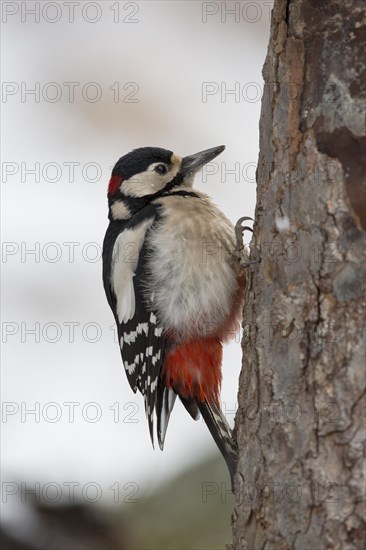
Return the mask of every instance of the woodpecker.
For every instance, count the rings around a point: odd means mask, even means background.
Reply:
[[[192,189],[195,174],[224,150],[225,146],[218,146],[183,158],[169,150],[156,147],[144,147],[136,149],[120,158],[114,166],[108,186],[109,224],[103,243],[103,279],[106,296],[115,318],[123,364],[132,390],[143,395],[151,440],[154,446],[154,421],[156,417],[157,443],[162,450],[169,420],[177,395],[192,418],[197,420],[201,413],[229,469],[232,484],[236,465],[236,449],[229,426],[221,410],[219,397],[221,384],[222,344],[235,334],[241,317],[245,277],[236,248],[235,230],[231,223],[205,193]]]

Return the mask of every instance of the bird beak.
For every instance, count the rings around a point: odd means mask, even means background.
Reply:
[[[190,176],[194,174],[201,168],[206,164],[212,160],[224,151],[225,147],[222,145],[202,151],[198,153],[189,156],[183,157],[182,162],[181,168],[181,172],[184,177]]]

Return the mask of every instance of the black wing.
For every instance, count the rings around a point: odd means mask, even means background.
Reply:
[[[159,324],[154,306],[154,297],[146,293],[146,261],[148,252],[146,238],[149,228],[143,237],[143,241],[134,242],[134,231],[148,215],[152,215],[152,222],[150,229],[157,221],[156,210],[150,207],[151,212],[145,212],[131,220],[124,222],[111,222],[106,234],[103,247],[103,275],[104,285],[108,301],[115,317],[118,331],[118,337],[124,366],[130,385],[135,393],[138,388],[144,397],[146,411],[151,439],[153,444],[154,410],[158,417],[158,434],[159,444],[162,448],[164,437],[160,436],[162,423],[164,434],[171,409],[171,399],[169,400],[170,412],[166,414],[166,407],[161,405],[161,399],[157,408],[157,395],[165,392],[161,384],[160,373],[164,358],[165,338],[163,332],[163,327]],[[128,243],[131,248],[126,247],[128,254],[138,254],[136,266],[126,265],[127,270],[133,268],[134,274],[132,281],[135,302],[133,315],[127,320],[119,321],[117,309],[118,298],[115,293],[111,279],[113,259],[113,249],[120,234],[129,229]],[[161,418],[163,411],[165,415],[161,423]]]

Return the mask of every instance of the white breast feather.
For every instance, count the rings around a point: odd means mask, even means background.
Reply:
[[[149,246],[151,250],[148,268],[149,273],[148,290],[155,293],[155,300],[159,321],[165,326],[174,330],[179,334],[192,333],[206,335],[219,327],[224,322],[230,311],[234,294],[237,288],[237,272],[233,264],[231,253],[235,246],[234,228],[229,220],[215,206],[206,195],[200,193],[202,201],[195,198],[169,197],[163,199],[163,222],[149,234]]]
[[[120,323],[124,323],[131,319],[135,313],[135,295],[133,281],[135,274],[141,249],[143,245],[147,229],[152,225],[153,218],[144,221],[133,229],[126,230],[120,233],[115,242],[112,256],[111,285],[117,300],[117,315]]]

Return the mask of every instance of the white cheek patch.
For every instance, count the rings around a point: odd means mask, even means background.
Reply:
[[[113,219],[117,219],[121,220],[128,219],[131,217],[131,213],[129,209],[125,203],[121,200],[116,200],[111,206],[111,208]]]
[[[142,197],[150,194],[154,194],[158,190],[160,190],[156,188],[158,182],[154,176],[155,175],[148,172],[144,172],[126,179],[121,187],[122,193],[126,196],[134,198]]]
[[[124,195],[134,198],[142,197],[147,195],[151,195],[164,189],[168,183],[174,179],[178,172],[181,164],[181,158],[173,154],[171,158],[172,164],[167,174],[161,175],[155,172],[154,168],[163,162],[155,162],[149,165],[146,171],[135,175],[123,181],[120,189]]]
[[[134,228],[122,231],[117,238],[113,249],[112,258],[111,281],[111,286],[117,301],[117,315],[120,323],[125,323],[133,317],[135,313],[135,295],[133,281],[138,263],[139,255],[145,239],[146,232],[153,222],[153,218],[149,218]]]

